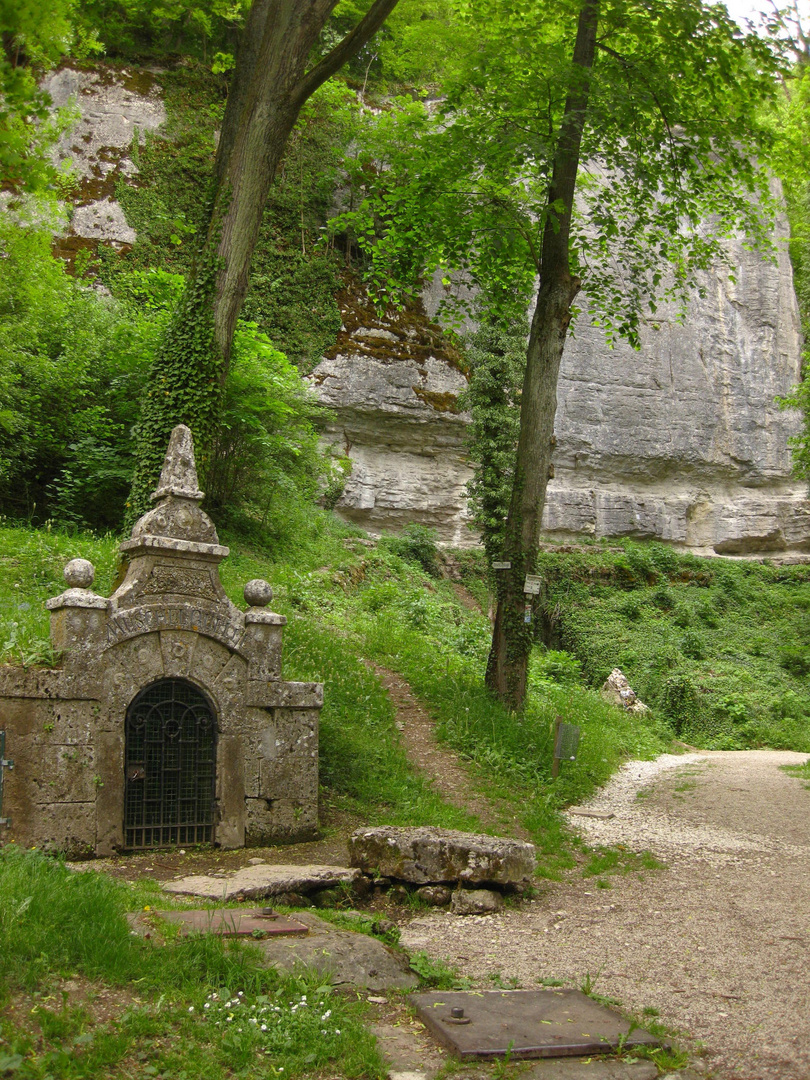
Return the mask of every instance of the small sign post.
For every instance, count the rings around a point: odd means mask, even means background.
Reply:
[[[526,575],[523,592],[526,594],[531,595],[540,595],[543,579],[540,575]]]
[[[3,769],[13,769],[14,762],[5,758],[5,730],[0,730],[0,814],[2,814],[3,788]],[[0,826],[9,826],[12,818],[0,816]]]
[[[562,717],[556,716],[554,723],[554,747],[552,767],[552,778],[556,779],[559,774],[560,760],[575,760],[580,736],[580,727],[562,722]]]
[[[492,566],[492,570],[506,570],[511,569],[512,565],[510,561],[493,561]]]

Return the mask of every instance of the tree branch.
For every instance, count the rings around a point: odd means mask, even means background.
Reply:
[[[365,44],[371,39],[397,4],[399,0],[375,0],[368,12],[345,38],[313,68],[305,74],[293,91],[293,97],[303,102],[316,90],[362,49]]]

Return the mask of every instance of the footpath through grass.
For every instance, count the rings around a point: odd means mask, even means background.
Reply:
[[[628,757],[650,757],[668,748],[675,737],[706,748],[771,747],[810,750],[810,567],[695,559],[658,544],[595,545],[541,556],[541,570],[549,581],[548,612],[557,649],[536,648],[531,665],[529,698],[523,715],[507,713],[485,690],[482,679],[491,628],[482,610],[470,610],[469,593],[487,610],[488,588],[481,557],[471,552],[456,555],[453,566],[468,591],[467,606],[460,601],[455,583],[440,576],[435,549],[424,529],[373,544],[329,515],[315,511],[283,548],[256,531],[224,537],[233,551],[220,570],[227,593],[242,607],[242,584],[251,577],[266,577],[275,588],[274,608],[288,617],[284,649],[285,678],[322,680],[327,686],[322,720],[321,773],[326,799],[371,821],[473,828],[476,819],[442,801],[428,781],[409,768],[388,696],[362,660],[372,660],[401,674],[436,719],[438,735],[477,767],[483,787],[519,802],[524,822],[552,863],[566,847],[555,810],[587,797]],[[0,652],[23,663],[51,662],[44,600],[61,590],[63,563],[79,554],[92,559],[97,567],[96,590],[108,593],[116,569],[116,539],[0,526]],[[596,691],[614,666],[620,666],[651,711],[640,718],[605,704]],[[564,764],[559,780],[551,781],[552,727],[556,715],[582,728],[577,761]]]

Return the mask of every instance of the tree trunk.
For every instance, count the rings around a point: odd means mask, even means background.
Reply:
[[[309,56],[337,0],[254,0],[240,42],[214,168],[209,219],[183,301],[156,355],[138,429],[136,469],[126,515],[129,525],[147,508],[150,491],[158,475],[169,434],[176,423],[186,422],[194,433],[202,475],[219,416],[222,389],[229,370],[234,332],[247,290],[250,266],[269,190],[302,106],[308,98],[374,35],[399,0],[376,0],[355,27],[327,56],[308,71]]]
[[[570,273],[569,250],[570,228],[582,136],[586,120],[598,22],[599,0],[583,0],[573,55],[572,78],[559,133],[547,204],[563,208],[557,212],[550,211],[544,226],[539,272],[540,285],[532,321],[521,402],[520,429],[511,500],[506,524],[503,558],[511,567],[497,572],[498,600],[492,643],[487,665],[486,683],[510,709],[521,709],[525,699],[535,616],[530,596],[524,592],[525,577],[535,570],[540,530],[553,449],[558,376],[574,300],[580,289],[580,281]]]

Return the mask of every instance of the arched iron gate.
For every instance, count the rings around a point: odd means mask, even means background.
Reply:
[[[125,726],[125,815],[124,826],[125,848],[132,850],[179,845],[205,844],[213,841],[217,732],[215,711],[203,692],[182,679],[164,679],[144,689],[134,698],[127,711]]]

